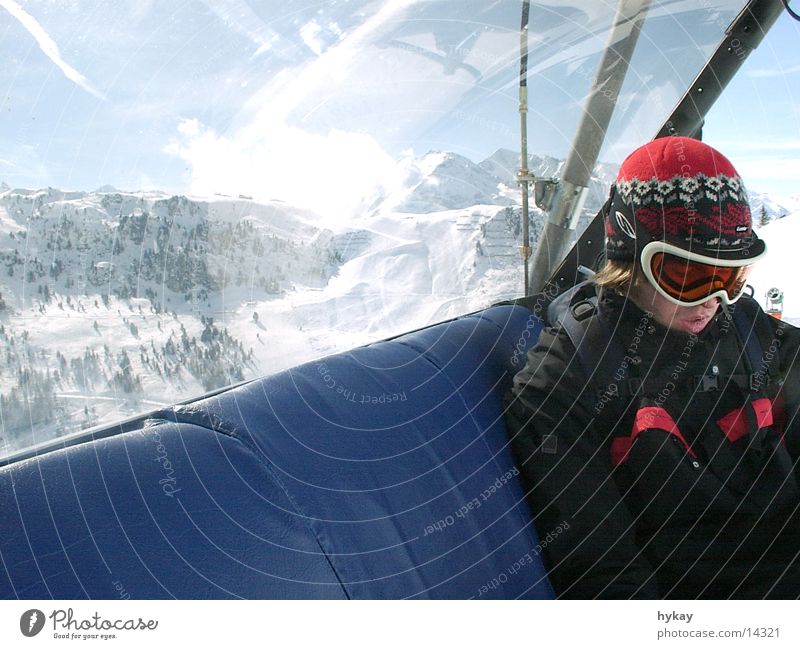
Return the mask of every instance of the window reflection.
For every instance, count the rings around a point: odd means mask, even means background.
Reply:
[[[228,2],[104,3],[91,10],[41,0],[0,8],[3,98],[0,126],[0,295],[0,406],[3,453],[190,398],[211,390],[477,309],[518,294],[523,280],[517,249],[520,228],[517,94],[520,3],[406,2]],[[719,1],[699,9],[692,3],[657,3],[649,16],[595,174],[582,223],[600,206],[622,154],[653,135],[742,3]],[[554,1],[534,3],[531,13],[530,116],[532,170],[540,176],[558,176],[613,17],[613,5]],[[542,214],[534,209],[531,232],[540,231]]]

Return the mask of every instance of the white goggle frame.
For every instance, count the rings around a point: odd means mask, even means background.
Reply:
[[[700,299],[692,301],[683,301],[669,295],[660,285],[652,270],[651,262],[653,257],[659,253],[665,253],[673,255],[691,262],[696,262],[722,268],[747,267],[751,266],[766,255],[766,246],[762,253],[756,256],[737,260],[727,260],[687,251],[674,245],[661,241],[654,241],[645,245],[640,254],[641,268],[650,283],[660,295],[670,302],[682,306],[694,306],[702,304],[713,298],[718,297],[724,304],[729,305],[737,301],[743,294],[747,285],[743,283],[742,288],[732,299],[725,289],[720,289]]]

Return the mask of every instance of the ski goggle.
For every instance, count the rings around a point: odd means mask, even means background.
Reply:
[[[687,251],[665,242],[657,241],[646,244],[641,253],[641,264],[643,272],[653,287],[668,301],[683,306],[695,306],[717,297],[728,306],[740,298],[746,287],[746,282],[754,263],[764,255],[765,251],[755,257],[745,260],[728,260],[711,257]]]

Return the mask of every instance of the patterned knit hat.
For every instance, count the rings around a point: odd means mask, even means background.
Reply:
[[[751,214],[745,189],[739,175],[728,159],[708,145],[692,138],[674,136],[657,139],[635,150],[622,164],[614,186],[605,220],[607,259],[634,260],[642,248],[651,241],[666,241],[683,249],[719,259],[747,261],[765,251],[765,245],[752,231]]]

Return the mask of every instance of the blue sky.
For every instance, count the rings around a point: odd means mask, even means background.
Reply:
[[[751,190],[769,192],[779,196],[800,196],[800,23],[783,14],[760,46],[752,53],[706,120],[704,139],[724,152],[733,162]]]
[[[0,179],[14,186],[91,190],[109,184],[128,190],[157,188],[172,192],[244,194],[286,200],[319,210],[355,210],[360,195],[379,184],[391,186],[397,158],[434,148],[456,151],[478,162],[500,147],[518,149],[516,53],[519,1],[498,0],[470,6],[460,1],[387,0],[378,4],[365,0],[320,3],[314,0],[186,0],[180,3],[100,1],[96,3],[0,0],[0,55],[7,64],[0,69]],[[755,52],[708,120],[704,137],[731,157],[752,190],[789,195],[800,193],[795,180],[800,173],[800,25],[783,15],[765,43]],[[716,41],[719,30],[737,13],[736,0],[706,0],[701,11],[690,0],[655,0],[603,156],[613,162],[651,136],[680,93],[679,86]],[[534,6],[531,19],[538,32],[531,39],[531,151],[564,157],[616,2],[550,0]]]

